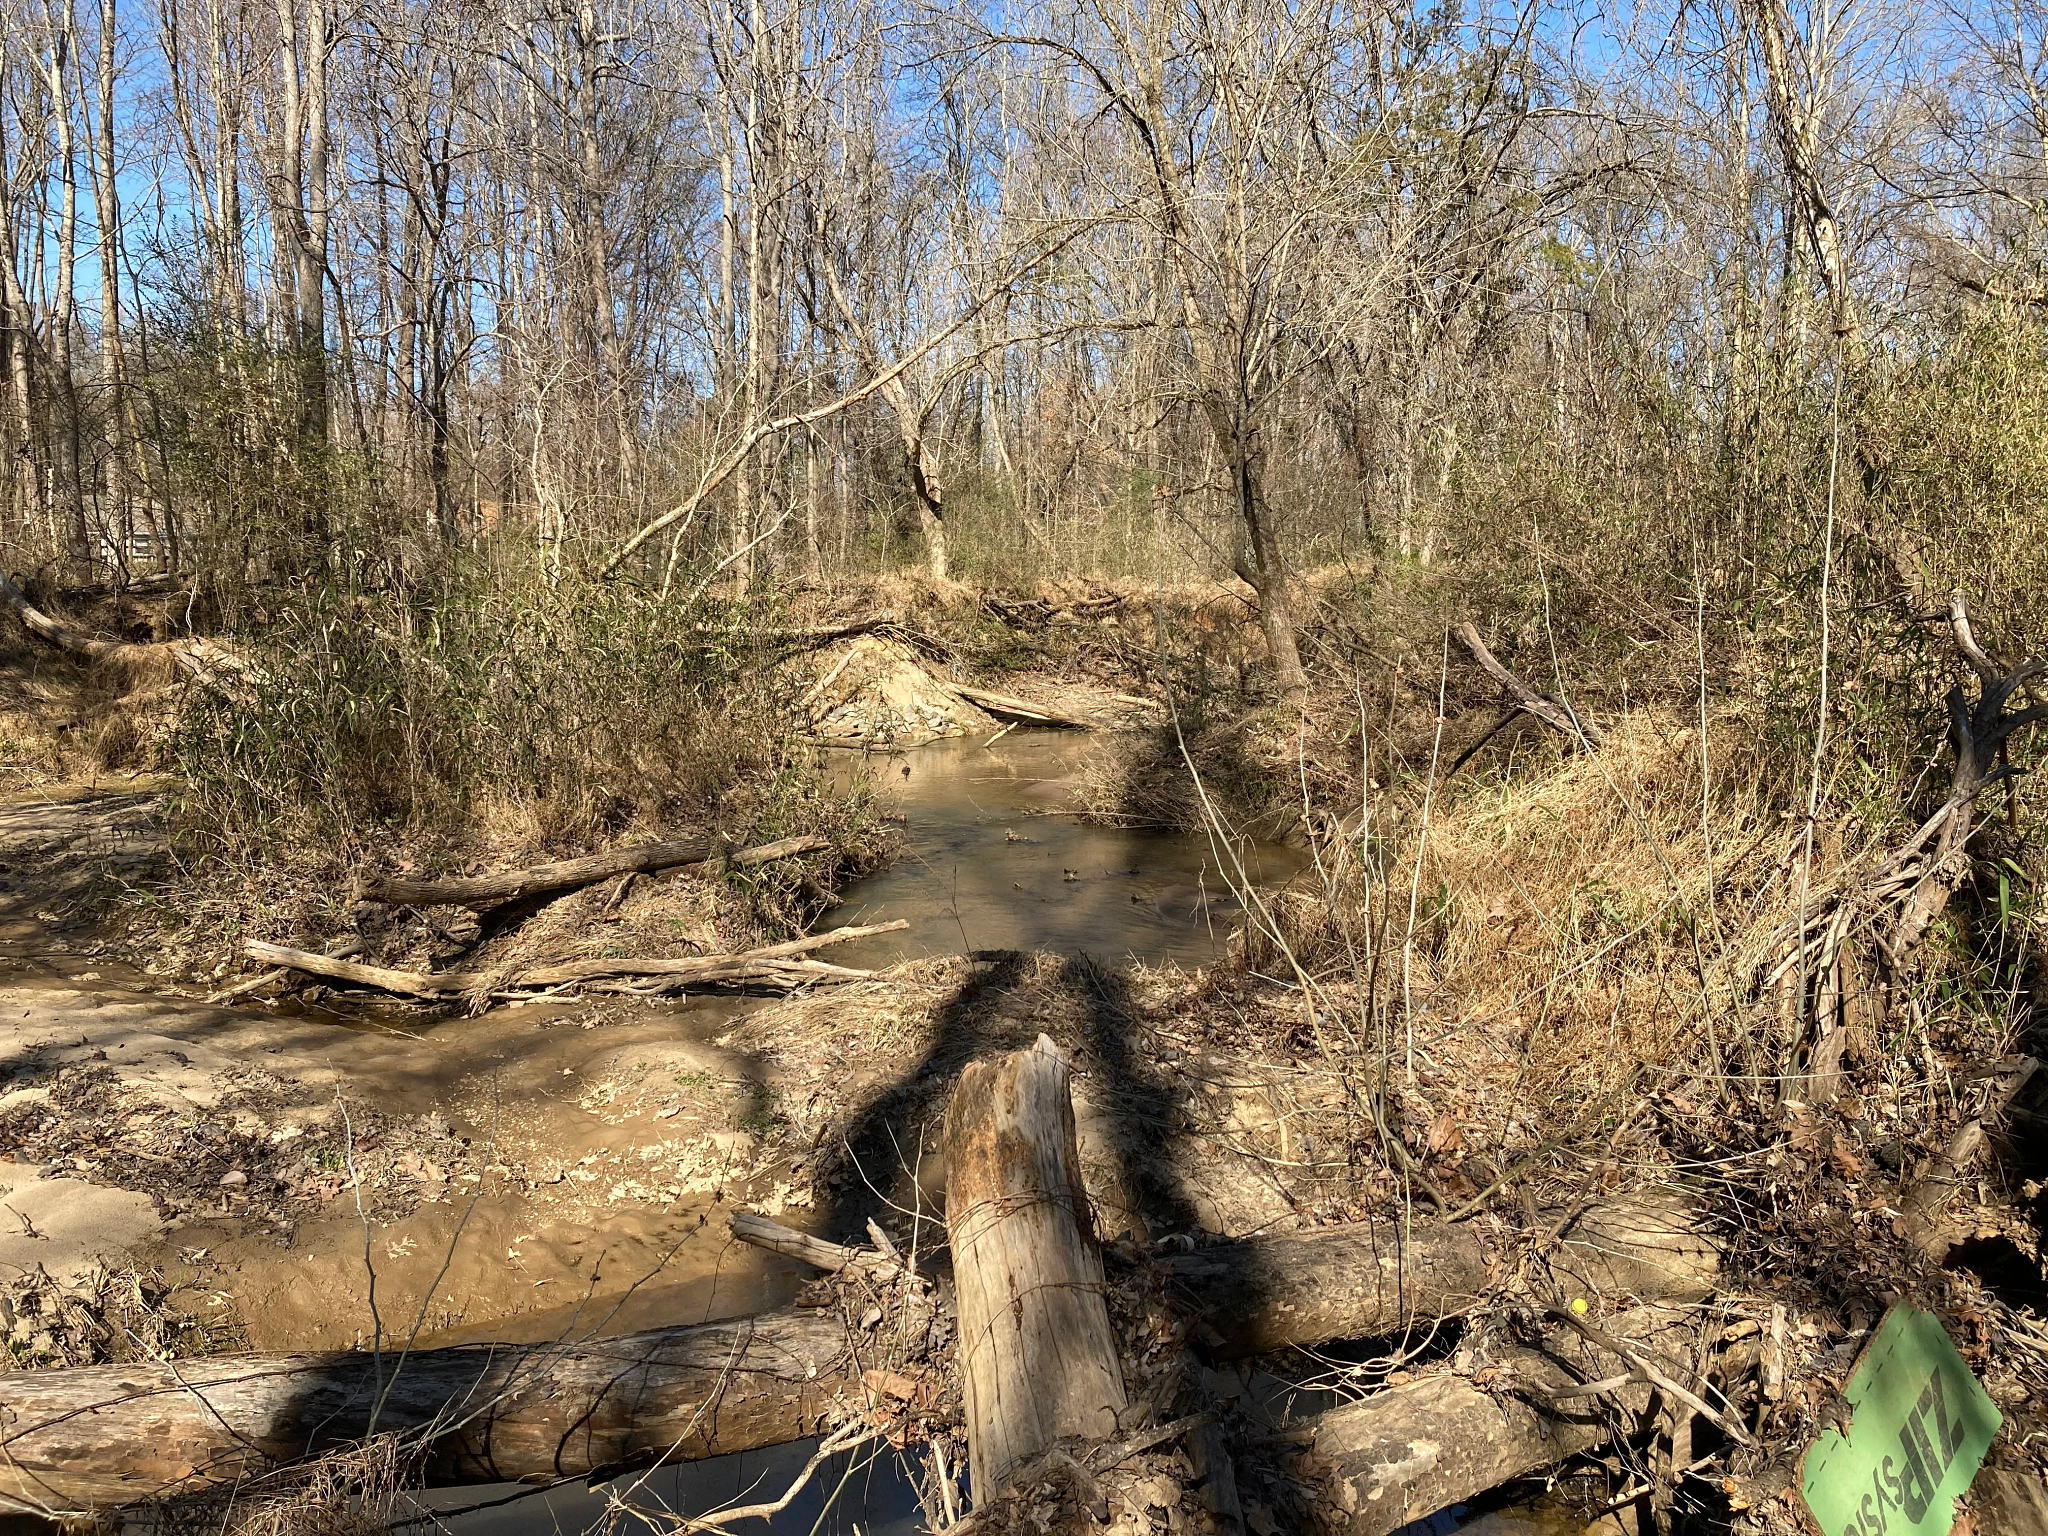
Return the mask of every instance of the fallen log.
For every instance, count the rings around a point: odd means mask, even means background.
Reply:
[[[1335,1340],[1379,1337],[1468,1311],[1497,1288],[1502,1249],[1469,1224],[1382,1222],[1343,1225],[1211,1246],[1165,1261],[1174,1286],[1192,1312],[1208,1321],[1214,1354],[1238,1358],[1290,1346],[1312,1347]],[[1654,1194],[1589,1208],[1558,1223],[1554,1244],[1541,1256],[1560,1295],[1691,1302],[1714,1293],[1720,1254],[1686,1203]]]
[[[26,595],[4,570],[0,570],[0,607],[12,612],[31,635],[52,646],[87,661],[144,668],[170,662],[195,678],[209,678],[221,670],[247,672],[246,660],[210,641],[195,637],[177,641],[140,643],[105,640],[85,634],[53,618],[29,602]],[[121,702],[141,703],[168,690],[158,689],[143,698],[132,695]]]
[[[734,1214],[733,1236],[895,1294],[898,1320],[887,1329],[850,1329],[838,1310],[795,1309],[597,1343],[475,1346],[378,1357],[356,1352],[238,1357],[0,1375],[0,1493],[60,1509],[128,1502],[160,1491],[223,1485],[384,1429],[418,1436],[429,1481],[549,1480],[650,1459],[674,1445],[679,1460],[805,1439],[861,1396],[861,1372],[879,1362],[852,1358],[850,1341],[934,1337],[945,1325],[901,1260],[878,1250],[840,1246],[747,1213]],[[960,1209],[976,1254],[1032,1242],[1035,1273],[1016,1294],[967,1283],[982,1321],[959,1335],[987,1341],[968,1351],[967,1377],[1008,1391],[986,1413],[1013,1430],[1012,1444],[1102,1425],[1122,1386],[1065,1319],[1101,1307],[1101,1274],[1080,1224],[1070,1145],[1055,1139],[1051,1166],[1066,1165],[1069,1183],[1050,1178],[1021,1129],[1066,1116],[1048,1090],[1057,1060],[1033,1059],[1003,1075],[1008,1059],[978,1067],[957,1119],[968,1185],[987,1192]],[[1469,1300],[1469,1276],[1428,1230],[1397,1246],[1385,1225],[1262,1239],[1176,1258],[1171,1267],[1188,1292],[1231,1307],[1255,1296],[1270,1320],[1254,1326],[1218,1314],[1233,1353],[1382,1332]],[[1633,1205],[1596,1209],[1565,1229],[1566,1288],[1606,1296],[1679,1274],[1677,1296],[1710,1284],[1686,1264],[1660,1262],[1656,1244],[1679,1221],[1671,1209]],[[1363,1254],[1417,1253],[1436,1245],[1435,1284],[1349,1284],[1344,1273],[1365,1274]],[[1486,1392],[1461,1382],[1448,1403],[1473,1420],[1503,1411]],[[1333,1446],[1367,1446],[1366,1429],[1345,1410],[1329,1417]],[[1067,1270],[1044,1269],[1032,1227],[1060,1238],[1043,1245]],[[1325,1304],[1319,1274],[1349,1291],[1349,1305]],[[1554,1446],[1531,1429],[1514,1455]],[[1030,1331],[1030,1355],[1014,1338]]]
[[[8,1374],[0,1378],[0,1493],[34,1508],[66,1513],[120,1505],[167,1493],[226,1486],[381,1432],[417,1440],[423,1474],[429,1482],[551,1481],[664,1460],[692,1460],[801,1440],[862,1410],[864,1368],[901,1364],[921,1350],[932,1313],[919,1295],[903,1303],[904,1328],[851,1328],[840,1307],[799,1308],[598,1342],[528,1345],[488,1344],[400,1353],[339,1352],[255,1355]],[[914,1346],[885,1361],[884,1347],[906,1340]]]
[[[1312,1348],[1338,1340],[1377,1338],[1467,1312],[1484,1300],[1496,1283],[1503,1251],[1469,1224],[1384,1222],[1347,1223],[1303,1232],[1225,1241],[1160,1261],[1171,1292],[1180,1306],[1207,1322],[1206,1344],[1215,1358],[1239,1358],[1295,1346]],[[1686,1303],[1706,1299],[1717,1289],[1721,1254],[1688,1202],[1651,1193],[1599,1205],[1550,1221],[1556,1236],[1540,1257],[1548,1271],[1549,1289],[1561,1300],[1588,1299],[1611,1309],[1649,1302]],[[870,1250],[848,1248],[744,1211],[730,1217],[734,1239],[831,1271],[871,1258]]]
[[[973,687],[939,678],[941,685],[956,695],[999,719],[1013,720],[1026,724],[1085,730],[1094,730],[1094,722],[1083,717],[1060,712],[1030,700]]]
[[[1510,695],[1518,709],[1568,735],[1597,747],[1605,741],[1605,731],[1591,720],[1579,714],[1564,701],[1539,693],[1525,684],[1504,666],[1483,642],[1475,626],[1468,621],[1454,626],[1450,632],[1480,667]]]
[[[258,940],[244,940],[241,953],[250,960],[404,995],[438,998],[465,996],[486,985],[493,994],[638,979],[632,990],[652,993],[714,983],[864,979],[873,973],[798,958],[816,949],[907,927],[907,919],[882,924],[843,928],[734,955],[644,959],[598,958],[557,963],[508,974],[478,969],[420,972],[377,966]]]
[[[457,905],[479,910],[535,896],[579,888],[628,873],[651,873],[717,861],[723,845],[716,838],[702,837],[685,840],[642,844],[487,876],[436,878],[368,873],[358,878],[356,898],[391,905]],[[815,835],[799,835],[732,852],[727,862],[733,868],[750,868],[775,860],[830,848],[830,839]]]
[[[1113,1437],[1127,1404],[1116,1343],[1104,1302],[1104,1274],[1080,1173],[1067,1062],[1043,1034],[1030,1049],[971,1064],[963,1071],[945,1120],[948,1177],[946,1216],[955,1277],[959,1367],[963,1380],[974,1503],[978,1508],[994,1504],[1018,1469],[1039,1459],[1066,1437],[1090,1444]]]
[[[1692,1389],[1655,1363],[1660,1352],[1690,1357],[1691,1333],[1680,1314],[1645,1307],[1610,1320],[1599,1331],[1628,1351],[1618,1356],[1568,1327],[1539,1347],[1503,1350],[1472,1375],[1443,1375],[1387,1389],[1353,1405],[1325,1412],[1309,1423],[1316,1458],[1333,1463],[1334,1502],[1349,1518],[1335,1527],[1351,1536],[1388,1536],[1403,1526],[1632,1432],[1659,1391]]]

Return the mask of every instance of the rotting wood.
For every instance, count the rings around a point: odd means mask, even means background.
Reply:
[[[1127,1399],[1105,1302],[1102,1262],[1080,1173],[1067,1063],[1051,1039],[1043,1034],[1031,1048],[971,1064],[963,1071],[945,1119],[948,1178],[946,1216],[955,1277],[959,1367],[963,1380],[973,1490],[977,1507],[994,1503],[1018,1469],[1041,1458],[1065,1438],[1091,1444],[1114,1436]]]
[[[1526,685],[1503,665],[1483,642],[1475,626],[1468,621],[1452,627],[1450,633],[1472,657],[1474,661],[1514,699],[1517,708],[1574,739],[1582,739],[1596,748],[1605,742],[1605,730],[1563,701],[1540,693]]]
[[[340,1352],[251,1355],[8,1374],[0,1391],[0,1492],[33,1508],[70,1512],[125,1504],[169,1492],[226,1486],[378,1431],[422,1440],[422,1473],[431,1482],[551,1481],[661,1460],[684,1461],[797,1441],[861,1411],[863,1369],[883,1362],[855,1353],[860,1338],[921,1348],[934,1313],[918,1291],[902,1302],[900,1326],[865,1331],[850,1327],[841,1307],[799,1308],[597,1342],[524,1345],[485,1344],[407,1353]]]
[[[1096,724],[1087,718],[1063,712],[1030,700],[969,686],[941,678],[939,682],[942,687],[999,719],[1014,720],[1025,724],[1084,730],[1093,730]]]
[[[1964,1176],[1988,1143],[1987,1122],[1997,1125],[2041,1066],[2039,1059],[2022,1055],[2000,1063],[1989,1077],[1982,1109],[1956,1129],[1943,1153],[1931,1160],[1899,1200],[1899,1221],[1903,1234],[1934,1261],[1942,1263],[1952,1242],[1942,1228],[1943,1215]]]
[[[1350,1536],[1389,1536],[1404,1525],[1606,1443],[1647,1415],[1656,1388],[1634,1368],[1567,1328],[1537,1348],[1505,1348],[1484,1361],[1472,1375],[1442,1375],[1395,1387],[1309,1420],[1315,1457],[1334,1464],[1338,1507],[1348,1512],[1348,1521],[1336,1527]],[[1606,1321],[1602,1331],[1637,1352],[1691,1356],[1691,1333],[1680,1314],[1645,1307]],[[1598,1393],[1586,1392],[1589,1382],[1602,1385]]]
[[[439,878],[367,873],[358,878],[357,899],[391,905],[457,905],[479,910],[531,897],[583,887],[627,873],[650,873],[718,861],[725,845],[717,838],[701,837],[684,840],[642,844],[491,875]],[[830,848],[830,839],[816,835],[799,835],[731,852],[724,859],[732,868],[750,868],[772,861]]]
[[[593,958],[533,967],[512,973],[466,969],[441,972],[417,972],[370,965],[257,940],[244,940],[241,952],[250,960],[404,995],[438,998],[466,996],[482,986],[497,994],[576,985],[616,984],[614,988],[649,993],[683,989],[692,985],[760,981],[794,985],[804,981],[864,979],[873,973],[800,958],[817,949],[908,927],[906,919],[882,924],[845,927],[739,954],[677,958]]]

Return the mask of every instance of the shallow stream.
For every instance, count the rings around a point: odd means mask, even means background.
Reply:
[[[633,1159],[659,1096],[636,1111],[590,1092],[647,1057],[678,1083],[744,1078],[749,1067],[718,1040],[757,1001],[707,998],[640,1006],[602,1018],[568,1000],[462,1018],[423,1019],[402,1009],[215,1007],[160,992],[152,982],[0,903],[0,971],[24,1012],[11,1028],[70,1044],[22,1046],[51,1059],[145,1057],[180,1084],[271,1057],[307,1086],[330,1081],[416,1119],[452,1115],[490,1155],[506,1156],[501,1134],[529,1165],[561,1167],[539,1194],[488,1190],[467,1205],[442,1199],[379,1229],[379,1286],[432,1329],[419,1344],[588,1334],[597,1309],[604,1334],[747,1313],[787,1302],[800,1279],[794,1263],[685,1236],[712,1211],[708,1197],[623,1204],[576,1196],[581,1164]],[[1098,739],[1076,733],[1020,730],[993,742],[954,740],[887,754],[835,754],[835,772],[872,778],[903,824],[891,861],[844,891],[829,925],[907,920],[907,929],[831,950],[837,963],[872,968],[919,956],[999,949],[1085,953],[1103,964],[1216,964],[1243,915],[1237,890],[1286,882],[1303,866],[1299,849],[1095,825],[1080,818],[1084,775]],[[346,1346],[360,1300],[363,1233],[350,1222],[312,1222],[282,1246],[227,1211],[217,1220],[196,1215],[168,1239],[164,1266],[180,1285],[231,1290],[256,1347]],[[543,1493],[508,1485],[434,1490],[428,1502],[460,1536],[526,1536],[603,1528],[613,1492],[642,1507],[692,1513],[779,1497],[812,1452],[803,1444],[672,1468],[593,1491],[575,1483]],[[779,1517],[737,1528],[759,1532],[913,1533],[924,1521],[895,1458],[825,1467]],[[1527,1505],[1411,1527],[1412,1535],[1574,1536],[1586,1528]],[[631,1292],[606,1300],[599,1273],[648,1277]],[[110,837],[97,811],[65,835]],[[45,853],[45,839],[5,849],[8,863]],[[553,1306],[565,1286],[594,1298],[582,1306]]]
[[[961,951],[1030,950],[1088,954],[1105,963],[1208,965],[1219,960],[1244,911],[1236,890],[1282,884],[1302,869],[1306,855],[1296,848],[1244,840],[1222,849],[1208,839],[1155,829],[1106,827],[1083,819],[1083,774],[1097,741],[1079,733],[1035,731],[1010,733],[993,743],[956,739],[885,753],[833,754],[842,784],[867,774],[902,819],[900,839],[887,865],[844,889],[831,925],[908,921],[906,930],[839,946],[829,956],[836,963],[864,968]],[[876,1462],[828,1466],[776,1520],[749,1522],[739,1530],[907,1536],[927,1528],[898,1461],[887,1456]],[[809,1442],[670,1469],[617,1486],[641,1506],[697,1512],[778,1497],[811,1454]],[[527,1536],[585,1528],[604,1514],[602,1495],[570,1486],[505,1507],[457,1515],[448,1525],[466,1536]],[[1409,1528],[1402,1536],[1579,1536],[1586,1528],[1555,1507],[1520,1504],[1508,1508],[1447,1514]],[[454,1512],[519,1490],[437,1490],[433,1507]]]
[[[866,924],[905,918],[910,929],[836,948],[829,958],[850,966],[878,966],[917,956],[984,950],[1035,950],[1088,955],[1107,964],[1176,962],[1192,967],[1214,963],[1243,914],[1235,889],[1284,883],[1303,866],[1303,851],[1241,839],[1223,849],[1209,839],[1155,829],[1102,826],[1082,819],[1083,773],[1098,741],[1078,732],[1010,732],[990,745],[971,739],[950,740],[888,754],[841,754],[835,766],[844,781],[866,773],[903,817],[902,837],[888,865],[846,889],[832,922]]]

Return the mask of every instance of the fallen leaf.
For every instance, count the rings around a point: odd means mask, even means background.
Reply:
[[[1795,1150],[1806,1151],[1818,1150],[1818,1131],[1817,1118],[1813,1109],[1804,1103],[1788,1100],[1783,1105],[1791,1145]]]
[[[1463,1136],[1462,1129],[1448,1111],[1440,1114],[1431,1125],[1426,1137],[1426,1147],[1431,1153],[1441,1154],[1454,1150],[1462,1144]]]
[[[918,1400],[923,1384],[918,1379],[899,1372],[880,1369],[870,1369],[863,1374],[863,1381],[871,1392],[909,1402]]]

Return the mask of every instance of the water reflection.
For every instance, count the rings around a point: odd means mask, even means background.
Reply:
[[[427,1509],[444,1514],[439,1528],[463,1536],[540,1536],[544,1533],[667,1531],[675,1528],[663,1515],[706,1515],[718,1509],[778,1501],[813,1457],[815,1440],[623,1477],[594,1491],[578,1482],[542,1492],[504,1484],[431,1490],[421,1499]],[[875,1457],[870,1448],[825,1463],[775,1520],[748,1520],[729,1527],[740,1536],[763,1536],[770,1531],[838,1536],[911,1536],[928,1528],[899,1455],[890,1451]],[[614,1500],[647,1513],[641,1517],[608,1515]]]
[[[955,739],[885,755],[834,754],[842,777],[870,773],[907,818],[899,846],[887,867],[847,888],[832,921],[859,924],[906,918],[910,929],[835,950],[836,963],[873,967],[906,958],[971,950],[1020,949],[1202,966],[1216,960],[1242,912],[1210,841],[1156,830],[1103,827],[1080,820],[1080,775],[1097,743],[1086,735],[1063,732],[1014,732],[991,745]],[[1235,855],[1260,885],[1283,883],[1301,868],[1305,854],[1281,845],[1244,841]]]

